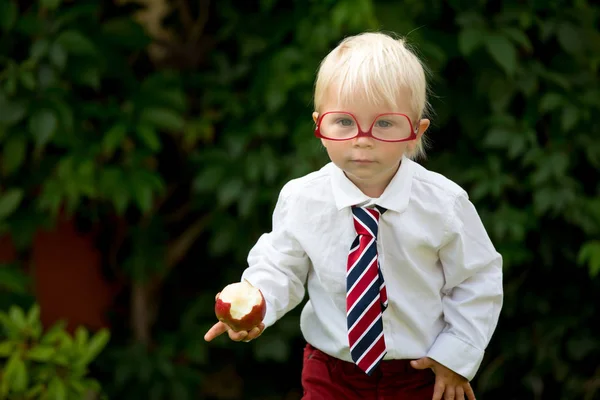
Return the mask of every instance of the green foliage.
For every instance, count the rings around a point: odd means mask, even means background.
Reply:
[[[578,258],[581,263],[585,265],[586,263],[589,267],[589,271],[592,278],[597,276],[600,272],[600,241],[598,240],[587,242],[581,247]]]
[[[600,259],[600,144],[595,116],[600,112],[600,35],[597,30],[600,8],[588,1],[534,2],[392,1],[385,0],[284,2],[275,0],[247,3],[223,0],[203,9],[204,2],[178,2],[159,24],[173,35],[153,42],[165,56],[149,56],[152,39],[131,15],[133,10],[98,1],[83,2],[39,1],[26,8],[14,0],[0,0],[0,233],[9,232],[21,251],[27,250],[37,227],[49,225],[56,216],[66,212],[101,227],[110,239],[101,249],[108,272],[131,288],[128,321],[115,320],[118,340],[98,365],[104,383],[111,395],[132,398],[195,398],[213,364],[210,357],[224,348],[234,349],[236,359],[275,364],[274,371],[297,352],[299,307],[250,345],[242,348],[223,339],[207,349],[200,338],[214,320],[212,297],[224,284],[239,279],[248,250],[262,233],[270,229],[270,215],[283,182],[321,167],[328,159],[320,144],[312,135],[312,89],[319,62],[342,37],[366,30],[391,30],[407,36],[431,70],[432,127],[428,133],[431,144],[424,165],[457,181],[469,192],[505,262],[506,299],[500,323],[474,385],[480,398],[521,398],[592,399],[597,394],[599,343],[597,330]],[[1,288],[23,293],[27,280],[16,264],[0,269]],[[247,371],[246,378],[268,388],[256,397],[272,395],[277,390]]]
[[[103,329],[91,336],[85,328],[79,326],[73,336],[64,330],[64,323],[58,323],[44,333],[39,317],[41,312],[37,303],[27,313],[20,307],[12,306],[7,313],[0,313],[0,399],[15,399],[80,400],[87,394],[99,392],[100,386],[97,381],[88,377],[88,366],[97,357],[109,341],[109,332]]]

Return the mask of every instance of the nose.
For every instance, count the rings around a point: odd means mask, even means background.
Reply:
[[[360,136],[354,139],[354,147],[365,148],[369,148],[374,146],[374,139],[370,137],[362,136]]]

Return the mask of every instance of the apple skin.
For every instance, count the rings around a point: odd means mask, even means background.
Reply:
[[[258,326],[263,320],[266,314],[266,303],[263,295],[259,289],[261,296],[261,302],[253,307],[246,315],[239,319],[233,318],[230,311],[231,307],[231,303],[225,302],[218,295],[215,304],[215,314],[219,320],[227,325],[233,330],[237,332],[242,331],[249,331]]]

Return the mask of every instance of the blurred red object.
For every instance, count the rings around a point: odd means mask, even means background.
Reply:
[[[95,248],[93,234],[82,234],[77,231],[72,221],[63,219],[58,221],[53,230],[39,230],[34,239],[31,251],[30,273],[33,279],[33,292],[40,305],[42,322],[46,328],[58,320],[67,320],[69,330],[73,331],[78,325],[83,325],[93,330],[109,326],[107,312],[111,306],[116,290],[103,277],[101,271],[101,259],[99,251]],[[0,263],[6,263],[14,260],[18,256],[9,237],[0,237]]]

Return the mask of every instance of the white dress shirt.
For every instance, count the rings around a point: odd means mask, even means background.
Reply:
[[[372,199],[363,194],[334,163],[329,163],[320,170],[289,182],[282,189],[274,211],[272,231],[261,236],[249,253],[248,266],[241,277],[261,289],[268,305],[264,322],[267,328],[303,301],[307,289],[309,298],[301,313],[301,331],[306,341],[331,356],[352,362],[348,344],[346,316],[346,264],[351,243],[356,238],[351,209],[352,205],[378,205],[387,209],[380,219],[377,247],[390,305],[383,314],[384,335],[387,349],[386,359],[413,359],[428,356],[470,380],[474,377],[483,358],[484,352],[496,327],[503,301],[502,272],[502,257],[494,248],[474,207],[461,187],[439,174],[429,171],[414,161],[404,158],[398,171],[380,198]]]

